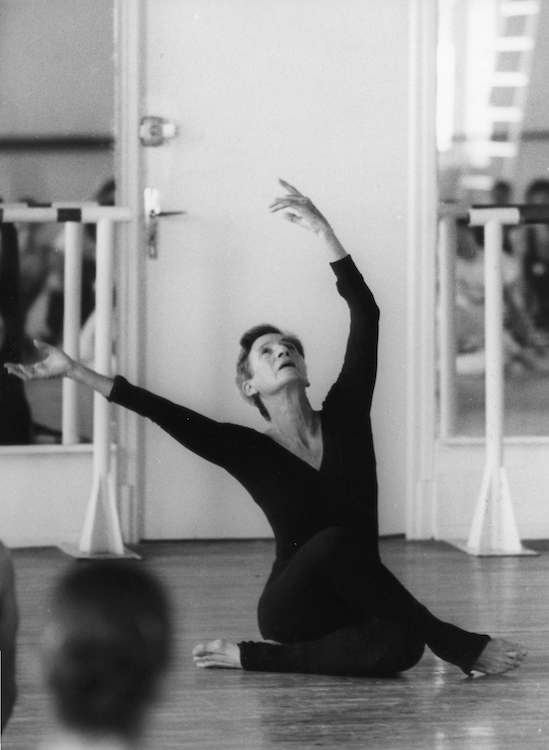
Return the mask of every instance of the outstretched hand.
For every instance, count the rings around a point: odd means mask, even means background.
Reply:
[[[5,366],[10,374],[12,374],[24,381],[29,381],[39,379],[48,379],[68,376],[74,365],[73,360],[60,349],[46,343],[45,342],[35,341],[35,345],[41,354],[45,355],[45,358],[34,364],[30,365],[24,365],[16,363],[6,363]]]
[[[279,211],[284,210],[284,218],[317,234],[326,230],[331,231],[331,227],[325,218],[318,210],[309,198],[305,197],[293,186],[279,178],[279,183],[288,191],[287,195],[276,199],[269,207],[272,213]]]

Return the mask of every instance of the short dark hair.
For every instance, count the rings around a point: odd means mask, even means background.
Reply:
[[[56,585],[53,595],[53,624],[59,628],[60,638],[55,641],[46,663],[47,684],[52,691],[60,720],[75,730],[116,735],[128,738],[138,733],[143,713],[154,696],[159,679],[168,666],[171,649],[171,612],[167,596],[161,583],[145,569],[127,561],[94,561],[75,563]]]
[[[534,195],[540,193],[549,193],[549,180],[544,178],[538,178],[529,183],[526,189],[525,193],[526,201]]]
[[[246,331],[242,336],[239,343],[241,348],[237,361],[236,368],[237,372],[236,379],[237,386],[241,394],[245,400],[258,408],[261,414],[266,420],[270,421],[270,416],[259,395],[248,396],[244,393],[243,384],[253,376],[249,363],[249,355],[254,342],[260,337],[270,333],[280,334],[285,336],[293,343],[300,355],[304,358],[304,349],[302,344],[298,337],[293,334],[285,332],[273,325],[269,324],[259,324]]]
[[[494,183],[492,187],[492,197],[503,198],[504,201],[508,201],[511,197],[512,193],[512,187],[511,183],[506,180],[502,179],[497,179]]]

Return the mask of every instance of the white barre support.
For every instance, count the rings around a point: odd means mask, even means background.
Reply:
[[[486,463],[480,491],[468,539],[465,545],[455,541],[456,546],[469,554],[479,556],[516,556],[537,554],[522,545],[519,537],[503,458],[504,450],[504,369],[503,346],[503,299],[502,268],[503,236],[502,227],[504,223],[518,223],[521,213],[515,208],[472,209],[469,213],[471,225],[485,224],[485,328],[486,350]]]
[[[78,357],[79,346],[82,242],[82,223],[97,223],[96,274],[96,316],[95,365],[98,372],[108,376],[111,372],[114,247],[114,223],[131,220],[131,214],[127,208],[100,206],[88,203],[57,203],[44,206],[34,206],[22,203],[6,204],[0,202],[0,222],[15,222],[34,223],[65,222],[65,300],[64,345],[69,355]],[[124,547],[117,509],[116,487],[111,459],[111,421],[110,404],[102,396],[94,394],[93,471],[92,489],[80,542],[77,549],[67,544],[61,545],[62,549],[72,556],[80,558],[140,557]],[[76,394],[69,382],[63,389],[63,443],[78,442]]]
[[[79,348],[81,308],[82,264],[83,248],[83,225],[68,221],[65,225],[64,260],[64,301],[63,324],[63,349],[72,358],[78,361],[80,353]],[[62,388],[62,443],[66,445],[77,444],[79,440],[78,387],[75,381],[68,379],[63,379]]]
[[[446,439],[454,434],[456,414],[456,359],[457,353],[455,323],[455,289],[456,285],[455,268],[457,237],[456,218],[452,215],[443,215],[439,221],[438,259],[439,263],[438,274],[439,288],[438,323],[439,373],[440,435],[442,439]]]
[[[77,556],[86,558],[95,557],[108,557],[135,556],[125,549],[119,521],[114,477],[111,468],[111,411],[109,402],[100,394],[94,393],[94,415],[93,438],[94,446],[93,469],[93,485]],[[114,230],[112,222],[107,219],[100,219],[97,224],[96,269],[96,319],[95,342],[95,370],[105,376],[111,376],[112,341],[111,330],[112,330],[114,249]]]
[[[116,500],[112,480],[110,455],[111,451],[110,428],[110,410],[108,402],[99,394],[94,393],[94,416],[93,435],[94,449],[93,486],[79,547],[80,552],[88,555],[95,552],[111,552],[117,555],[123,555],[124,548],[116,510]],[[96,319],[95,342],[95,369],[100,374],[110,376],[112,305],[113,279],[113,228],[111,223],[102,219],[97,225],[96,266]]]

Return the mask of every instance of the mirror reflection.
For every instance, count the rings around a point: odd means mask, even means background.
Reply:
[[[546,82],[549,75],[549,4],[546,0],[530,3],[495,0],[439,0],[439,39],[437,69],[437,137],[441,215],[454,222],[452,230],[441,232],[440,253],[445,253],[441,266],[450,258],[451,291],[447,296],[451,310],[440,309],[444,294],[439,294],[439,332],[452,330],[452,342],[439,335],[439,365],[446,359],[452,363],[448,389],[441,382],[441,412],[451,414],[445,435],[482,436],[485,432],[484,229],[468,225],[467,210],[470,205],[549,204],[549,114]],[[504,226],[502,254],[504,314],[503,329],[505,379],[505,434],[510,435],[549,435],[549,225]],[[445,320],[450,312],[451,326],[445,328]]]
[[[96,201],[103,205],[115,204],[114,165],[114,44],[112,0],[58,0],[18,2],[3,0],[0,36],[0,83],[3,93],[3,105],[0,111],[0,197],[6,203],[39,203]],[[1,224],[0,268],[0,445],[19,445],[61,442],[61,382],[47,381],[19,384],[4,371],[4,361],[33,362],[39,357],[32,341],[37,339],[60,346],[63,342],[64,298],[64,224],[20,224]],[[82,272],[80,353],[82,361],[93,364],[95,284],[95,226],[84,227],[83,267]],[[92,398],[82,390],[79,400],[79,433],[81,442],[89,442],[92,435]]]

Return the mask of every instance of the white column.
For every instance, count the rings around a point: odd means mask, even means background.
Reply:
[[[63,340],[63,349],[73,359],[79,360],[79,341],[81,317],[82,255],[83,251],[83,224],[72,222],[66,222],[64,233],[64,299]],[[79,443],[78,386],[75,381],[65,378],[62,385],[62,444],[74,444]]]
[[[522,546],[518,533],[503,459],[504,449],[504,374],[503,323],[502,242],[503,236],[502,225],[499,221],[489,218],[485,225],[485,328],[486,350],[486,465],[472,525],[465,549],[468,553],[480,556],[515,555],[533,554]]]
[[[503,241],[502,225],[496,221],[489,221],[485,226],[485,313],[486,367],[486,423],[487,459],[493,467],[503,467],[504,409],[504,367],[503,344],[503,321],[504,317],[502,271],[502,247]]]
[[[457,240],[456,221],[455,217],[449,216],[443,216],[439,224],[439,318],[438,322],[439,342],[440,392],[439,396],[440,410],[440,437],[444,439],[452,436],[455,431],[456,403],[456,384],[455,380],[457,347],[456,342],[455,319],[456,285],[455,269]]]
[[[96,393],[94,397],[94,449],[93,486],[79,549],[86,556],[116,556],[125,554],[118,516],[115,484],[110,467],[111,437],[111,412],[109,402],[102,396]],[[114,250],[112,221],[102,218],[97,224],[96,277],[96,295],[95,370],[101,374],[111,376],[113,300],[113,254]]]
[[[108,376],[111,374],[113,279],[113,224],[107,220],[100,220],[97,225],[96,273],[95,344],[95,368],[98,373]],[[108,474],[110,457],[110,407],[108,401],[98,394],[94,395],[94,443],[96,447],[96,452],[94,458],[96,465],[96,471]]]

